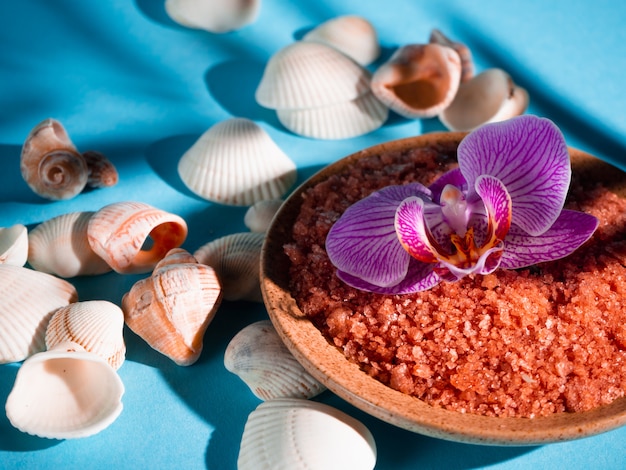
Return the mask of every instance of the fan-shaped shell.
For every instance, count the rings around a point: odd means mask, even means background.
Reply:
[[[261,0],[165,0],[165,10],[172,20],[186,27],[205,30],[216,33],[223,33],[240,29],[256,20],[260,10]]]
[[[247,228],[253,232],[260,233],[265,233],[269,227],[274,216],[284,201],[281,199],[269,199],[260,201],[249,207],[244,216],[244,223]]]
[[[263,233],[243,232],[224,236],[207,243],[194,252],[194,257],[201,263],[214,268],[221,283],[225,300],[233,301],[242,300],[261,302],[262,298],[260,287],[259,273],[260,265],[260,255],[265,236]]]
[[[6,414],[12,425],[23,432],[47,438],[64,439],[86,437],[97,433],[109,426],[120,414],[123,406],[121,400],[124,393],[124,385],[115,371],[101,358],[95,354],[84,351],[79,345],[71,343],[63,343],[50,350],[33,355],[24,362],[18,371],[15,382],[6,402]]]
[[[203,345],[203,337],[218,308],[222,298],[219,280],[213,268],[196,262],[190,254],[181,249],[174,249],[157,265],[151,277],[139,281],[133,285],[130,291],[123,296],[122,305],[127,326],[141,337],[154,349],[165,355],[180,365],[191,365],[199,358]]]
[[[247,206],[264,199],[281,198],[295,182],[297,174],[295,164],[274,142],[264,129],[249,119],[241,118],[232,118],[216,124],[207,130],[181,158],[178,165],[178,173],[188,188],[196,194],[207,200],[230,205]]]
[[[21,361],[33,354],[45,349],[45,333],[48,322],[56,310],[78,300],[77,292],[74,286],[66,281],[51,275],[23,267],[4,264],[0,264],[0,363],[7,363]]]
[[[14,226],[4,228],[0,228],[0,264],[8,264],[16,266],[24,266],[27,260],[28,252],[28,232],[26,226],[19,224],[12,225]]]
[[[429,40],[430,43],[434,43],[453,48],[459,55],[461,62],[461,72],[460,81],[464,82],[474,77],[474,63],[471,51],[466,45],[459,42],[453,41],[443,34],[440,30],[434,29],[431,33]]]
[[[117,305],[105,300],[94,300],[73,303],[56,311],[49,321],[46,331],[45,341],[47,349],[52,349],[58,345],[67,342],[77,343],[87,351],[96,354],[106,361],[110,366],[117,370],[124,363],[126,349],[123,337],[124,315],[122,311]]]
[[[236,334],[229,343],[225,351],[224,360],[225,368],[239,377],[257,397],[263,400],[269,400],[277,398],[311,398],[324,391],[326,387],[310,375],[300,364],[285,346],[272,324],[269,320],[262,320],[249,325]]]
[[[142,202],[127,201],[110,204],[104,207],[91,216],[88,223],[88,240],[92,250],[109,264],[112,269],[119,273],[142,273],[151,271],[167,252],[173,248],[180,246],[186,238],[188,231],[186,222],[179,216],[156,208]]]
[[[243,432],[237,464],[239,470],[309,469],[338,470],[372,470],[376,465],[376,445],[372,435],[365,425],[337,409],[321,403],[309,400],[284,398],[263,402],[249,415]]]
[[[92,250],[88,240],[88,227],[89,221],[94,212],[85,211],[63,214],[43,222],[30,231],[28,235],[29,242],[28,255],[28,262],[36,270],[68,278],[80,275],[96,275],[110,271],[112,267]]]

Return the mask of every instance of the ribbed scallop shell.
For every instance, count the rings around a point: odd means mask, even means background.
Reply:
[[[4,228],[0,228],[0,264],[8,264],[16,266],[24,266],[27,260],[28,254],[28,232],[26,226],[19,224],[12,225],[14,226]]]
[[[214,240],[198,248],[194,253],[194,257],[201,263],[214,268],[222,286],[224,299],[231,301],[244,300],[262,302],[259,274],[261,249],[265,238],[265,233],[243,232],[227,235]]]
[[[179,216],[156,208],[142,202],[126,201],[111,204],[104,207],[91,216],[88,223],[88,241],[93,251],[99,256],[106,261],[109,266],[118,273],[143,273],[151,271],[165,255],[170,250],[181,245],[186,238],[188,231],[186,222]]]
[[[376,463],[376,445],[372,435],[365,425],[337,409],[318,402],[300,399],[277,399],[261,403],[248,417],[243,433],[237,462],[238,470],[268,470],[285,469],[336,470],[372,470]]]
[[[270,199],[260,201],[249,207],[244,216],[244,223],[247,228],[253,232],[260,233],[266,233],[274,216],[283,203],[283,199]]]
[[[240,29],[256,20],[260,11],[261,0],[209,0],[165,0],[165,10],[172,20],[186,27],[205,30],[216,33],[223,33]]]
[[[264,199],[281,198],[295,182],[297,176],[295,163],[278,147],[265,130],[251,120],[243,118],[233,118],[218,123],[208,129],[181,158],[178,165],[178,173],[188,188],[196,194],[207,200],[229,205],[247,206]]]
[[[88,223],[94,212],[85,211],[63,214],[43,222],[30,231],[28,235],[29,244],[28,253],[28,262],[34,269],[66,278],[82,275],[95,275],[105,273],[112,270],[108,263],[95,253],[88,242]]]
[[[4,264],[0,264],[0,363],[7,363],[21,361],[33,354],[45,350],[45,333],[48,322],[56,310],[78,300],[77,292],[74,286],[66,281],[51,275],[23,267]]]
[[[224,360],[225,368],[240,378],[259,399],[266,400],[281,398],[311,398],[326,390],[326,387],[310,375],[295,358],[283,343],[278,334],[269,320],[263,320],[251,324],[239,331],[230,341],[225,351]]]
[[[87,351],[96,354],[106,361],[110,366],[117,370],[124,363],[126,349],[123,336],[124,314],[118,306],[108,301],[102,300],[94,300],[73,303],[56,311],[47,325],[45,340],[47,349],[51,349],[62,343],[69,342],[77,343]]]
[[[63,343],[50,350],[33,355],[24,362],[18,371],[15,382],[6,402],[6,414],[12,425],[23,432],[42,437],[54,439],[66,439],[86,437],[97,433],[109,426],[120,414],[123,407],[121,399],[124,393],[124,386],[119,376],[104,360],[95,354],[84,351],[79,345],[71,343]]]
[[[130,291],[123,296],[122,305],[126,323],[131,330],[141,337],[154,349],[167,356],[179,365],[191,365],[198,359],[202,351],[204,334],[218,308],[222,298],[219,280],[213,268],[199,263],[188,253],[181,249],[174,249],[157,265],[151,277],[139,281],[133,285]]]

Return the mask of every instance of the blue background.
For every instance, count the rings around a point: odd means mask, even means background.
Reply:
[[[185,150],[211,125],[232,117],[246,117],[259,123],[297,164],[300,182],[329,162],[373,144],[443,128],[437,119],[407,120],[392,113],[383,128],[362,137],[334,141],[313,140],[294,135],[280,125],[273,111],[259,107],[253,98],[268,57],[316,25],[337,15],[358,14],[370,20],[378,32],[385,59],[398,46],[426,41],[434,27],[471,47],[478,71],[491,67],[504,68],[532,97],[529,112],[554,119],[570,144],[626,168],[626,95],[623,90],[626,67],[626,8],[614,0],[578,1],[523,1],[299,0],[263,0],[257,21],[235,33],[217,34],[188,29],[173,23],[165,14],[162,1],[3,0],[0,7],[0,227],[22,222],[30,227],[59,214],[80,210],[95,210],[111,202],[137,199],[185,217],[191,230],[184,247],[191,251],[218,237],[243,230],[244,208],[225,207],[198,199],[185,188],[176,172],[176,163]],[[260,403],[239,379],[223,368],[223,351],[230,340],[243,326],[267,316],[262,304],[225,301],[207,332],[203,354],[195,366],[178,367],[126,329],[127,359],[119,373],[126,386],[123,413],[109,428],[90,438],[62,441],[41,439],[20,433],[0,413],[0,466],[10,468],[235,468],[241,434],[248,414]],[[626,467],[626,428],[573,442],[533,447],[484,447],[447,442],[410,433],[369,417],[328,392],[317,398],[357,417],[372,430],[378,446],[378,469],[478,468],[509,469],[527,468],[614,469]],[[49,116],[62,121],[79,150],[95,149],[104,152],[116,165],[121,176],[117,187],[87,192],[70,201],[50,202],[33,195],[19,175],[20,148],[31,127]],[[104,299],[117,303],[139,277],[109,274],[92,278],[74,278],[81,300]],[[0,365],[0,402],[5,402],[16,376],[18,364]]]

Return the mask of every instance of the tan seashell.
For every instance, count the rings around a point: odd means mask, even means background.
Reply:
[[[74,286],[66,281],[45,273],[38,272],[28,268],[6,264],[0,264],[0,363],[7,363],[21,361],[33,354],[45,349],[45,331],[49,320],[56,310],[78,300],[77,292]]]
[[[494,68],[482,72],[460,86],[455,98],[448,108],[442,111],[439,117],[442,123],[449,129],[455,131],[469,131],[487,123],[505,120],[524,113],[529,103],[529,96],[525,89],[516,86],[509,75],[501,69]]]
[[[90,219],[88,225],[88,240],[93,251],[106,261],[113,270],[119,273],[142,273],[151,271],[170,249],[180,246],[186,238],[188,231],[186,222],[179,216],[153,207],[143,202],[124,201],[108,205],[97,211]]]
[[[33,355],[24,362],[18,371],[15,382],[6,402],[6,414],[12,425],[23,432],[42,437],[54,439],[66,439],[86,437],[97,433],[109,426],[119,416],[123,407],[121,399],[124,393],[124,386],[119,376],[102,358],[95,354],[87,352],[75,343],[63,343],[50,350]]]
[[[204,245],[194,252],[194,257],[201,263],[214,268],[221,283],[224,299],[230,301],[244,300],[262,302],[262,296],[260,290],[259,272],[260,254],[265,237],[263,233],[243,232],[223,236]]]
[[[471,51],[466,45],[459,42],[452,41],[440,31],[434,28],[431,33],[429,40],[430,43],[434,43],[453,48],[459,55],[461,62],[461,74],[460,79],[461,83],[473,78],[475,70],[474,63]]]
[[[371,470],[375,467],[377,454],[375,441],[371,433],[364,424],[339,410],[323,403],[309,400],[282,398],[263,402],[250,414],[244,427],[237,464],[238,470],[311,469],[338,470]]]
[[[89,221],[94,212],[75,212],[59,215],[36,226],[28,235],[29,244],[28,253],[28,262],[35,269],[39,271],[57,275],[66,278],[82,275],[96,275],[111,271],[111,267],[99,256],[92,249],[88,240],[88,227]]]
[[[87,151],[82,153],[88,168],[88,175],[87,186],[95,188],[101,188],[114,186],[118,183],[119,177],[117,170],[111,161],[100,152],[94,151]]]
[[[244,225],[253,232],[260,233],[265,233],[269,227],[274,216],[284,201],[281,199],[269,199],[260,201],[249,207],[244,216]]]
[[[281,198],[296,181],[297,173],[295,164],[275,143],[266,131],[253,121],[243,118],[231,118],[216,124],[207,130],[181,158],[178,165],[178,173],[188,188],[196,194],[207,200],[229,205],[247,206],[264,199]]]
[[[225,351],[224,360],[225,368],[239,377],[250,388],[254,395],[263,400],[269,400],[279,398],[311,398],[326,390],[326,387],[310,375],[299,363],[283,343],[280,337],[269,320],[263,320],[251,324],[244,328],[232,338]]]
[[[140,336],[154,349],[165,355],[181,366],[190,365],[197,361],[202,351],[204,334],[218,308],[222,298],[219,280],[213,268],[199,263],[188,253],[181,249],[173,249],[156,267],[151,276],[134,284],[130,291],[123,296],[122,303],[126,323],[130,329]]]
[[[52,119],[46,119],[33,128],[27,137],[22,149],[20,166],[22,176],[31,189],[37,194],[45,198],[56,200],[70,199],[80,193],[86,185],[88,176],[87,166],[84,159],[71,141],[65,129],[59,121]]]
[[[451,103],[459,87],[461,72],[461,60],[458,53],[452,48],[436,44],[411,44],[399,48],[386,63],[382,64],[373,74],[371,82],[372,92],[388,107],[404,117],[411,118],[424,118],[436,116]]]
[[[26,226],[20,224],[16,224],[6,228],[0,228],[0,264],[8,264],[16,266],[24,266],[27,260],[28,252],[28,232]]]
[[[78,344],[84,349],[99,356],[116,370],[121,366],[125,358],[126,349],[123,337],[124,315],[122,311],[117,305],[105,300],[93,300],[73,303],[56,311],[49,321],[46,331],[45,340],[47,349],[51,349],[62,343],[71,342]]]
[[[354,15],[347,15],[333,18],[319,25],[307,33],[303,38],[304,41],[314,41],[323,43],[331,46],[350,57],[358,63],[365,66],[375,61],[380,54],[381,50],[377,32],[371,23],[364,18]]]
[[[260,10],[261,0],[165,0],[165,10],[172,20],[186,27],[205,30],[216,33],[223,33],[240,29],[256,20]]]

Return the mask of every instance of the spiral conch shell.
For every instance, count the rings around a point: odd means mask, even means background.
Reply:
[[[186,27],[204,30],[215,33],[223,33],[240,29],[254,22],[258,16],[262,0],[165,0],[165,10],[172,20]]]
[[[154,349],[167,356],[179,365],[190,365],[197,361],[202,351],[204,333],[212,320],[221,302],[222,294],[219,280],[213,268],[198,263],[194,257],[183,249],[178,248],[170,251],[155,268],[151,276],[134,284],[130,291],[123,296],[122,305],[126,323],[130,329],[140,336]]]
[[[0,264],[10,264],[16,266],[24,266],[27,260],[28,254],[28,232],[26,227],[22,224],[16,224],[12,226],[4,228],[0,228]]]

